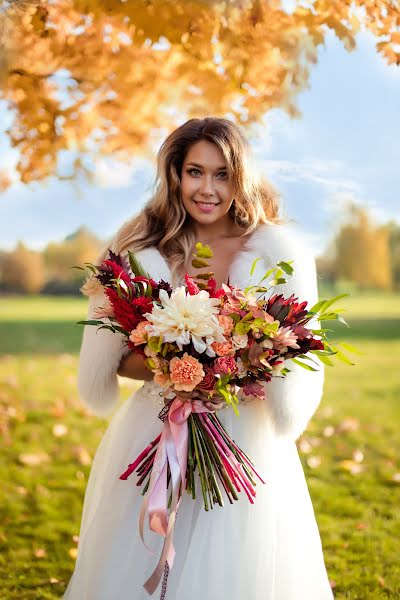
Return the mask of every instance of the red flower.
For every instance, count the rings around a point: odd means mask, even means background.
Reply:
[[[147,312],[151,312],[152,311],[153,301],[151,297],[140,296],[140,297],[135,298],[131,301],[133,305],[140,315],[142,315]]]
[[[214,361],[214,373],[222,375],[228,374],[232,374],[236,373],[238,369],[237,364],[235,360],[232,356],[221,356]]]
[[[203,369],[205,373],[205,375],[202,380],[197,386],[197,388],[206,391],[212,391],[215,387],[216,383],[214,371],[207,365],[203,365]]]
[[[102,266],[104,265],[109,268],[112,272],[115,278],[119,278],[124,281],[127,285],[131,286],[131,279],[129,275],[124,269],[124,268],[115,262],[111,260],[105,260],[102,262]]]
[[[188,291],[190,295],[197,295],[200,291],[200,289],[194,281],[193,277],[189,276],[186,272],[185,276],[185,280],[187,288]]]
[[[115,290],[111,288],[105,288],[105,293],[113,307],[115,319],[125,330],[129,332],[136,327],[138,323],[142,320],[142,314],[133,306],[131,302],[124,298],[120,298]]]

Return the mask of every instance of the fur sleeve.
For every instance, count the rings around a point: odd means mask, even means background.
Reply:
[[[108,416],[115,406],[119,398],[119,389],[117,372],[121,358],[130,352],[122,333],[114,333],[106,329],[98,330],[97,326],[86,325],[84,328],[80,352],[78,368],[78,379],[77,383],[79,396],[93,414],[100,416]],[[156,248],[147,248],[135,253],[144,267],[154,279],[170,280],[170,273],[166,262]],[[104,292],[89,297],[88,320],[94,318],[93,312],[95,308],[102,306],[105,301]],[[109,323],[108,319],[104,318],[103,323]]]
[[[107,416],[116,404],[119,397],[119,390],[117,372],[122,356],[128,353],[129,349],[125,344],[125,337],[119,333],[114,333],[106,329],[98,330],[96,326],[85,325],[81,345],[78,370],[78,390],[80,397],[86,406],[97,416]],[[101,292],[90,297],[87,320],[94,319],[93,312],[95,308],[102,306],[105,301],[105,295]],[[109,319],[101,319],[105,324]]]
[[[291,372],[284,378],[274,378],[266,387],[268,408],[277,433],[289,436],[296,440],[306,428],[307,424],[319,405],[323,393],[324,373],[324,365],[313,355],[314,359],[319,363],[317,372],[307,371],[288,360],[288,366]],[[279,293],[283,293],[287,297],[292,294],[298,297],[300,301],[308,300],[308,307],[312,306],[318,301],[317,281],[315,260],[304,239],[298,235],[296,231],[284,228],[280,231],[278,227],[270,232],[270,240],[266,247],[266,259],[272,266],[281,260],[293,260],[294,274],[285,285],[279,287]]]

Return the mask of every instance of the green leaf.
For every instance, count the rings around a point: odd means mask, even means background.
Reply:
[[[303,362],[296,359],[292,358],[292,362],[305,369],[310,371],[317,372],[318,370]]]
[[[343,352],[339,351],[338,351],[336,355],[337,358],[343,362],[351,366],[354,366],[355,362],[354,364]]]
[[[78,270],[86,271],[86,269],[80,266],[73,266],[70,268],[80,269]]]
[[[253,275],[257,264],[263,258],[259,257],[253,261],[250,271],[250,276],[252,276]]]
[[[281,262],[277,263],[280,268],[288,275],[290,276],[293,274],[294,270],[294,268],[290,265],[294,262],[292,261],[285,262],[283,261],[279,261]]]
[[[148,341],[148,344],[151,350],[157,353],[159,353],[161,348],[162,342],[162,337],[160,336],[151,336]]]
[[[113,325],[114,330],[119,332],[127,336],[131,335],[130,334],[130,332],[129,332],[123,328],[117,325]]]
[[[323,310],[324,312],[329,308],[335,303],[339,300],[350,295],[351,294],[345,293],[333,297],[332,299],[330,299],[325,301],[324,304]]]
[[[200,273],[196,275],[196,279],[200,279],[209,280],[212,276],[213,278],[214,273],[215,272],[210,272],[206,273]]]
[[[192,266],[197,269],[198,268],[203,268],[211,266],[206,262],[206,261],[201,258],[194,258],[192,261]]]
[[[318,313],[321,308],[326,302],[326,300],[319,300],[314,306],[309,309],[308,314],[309,315],[313,315],[317,313]]]
[[[76,322],[76,324],[93,325],[102,325],[103,323],[103,321],[99,320],[84,320]]]
[[[285,278],[281,277],[277,278],[272,281],[271,282],[271,286],[273,287],[287,283],[287,281]]]
[[[211,258],[213,257],[213,253],[209,245],[204,245],[200,242],[197,242],[195,248],[196,246],[196,256],[199,258]]]
[[[322,363],[333,368],[334,364],[327,355],[322,352],[323,351],[318,351],[312,350],[311,352],[317,355]]]
[[[140,262],[136,257],[134,253],[128,250],[128,254],[129,262],[132,272],[135,276],[142,276],[147,278],[150,279],[150,276],[146,271],[143,266]]]
[[[365,355],[365,353],[361,351],[357,348],[349,344],[341,341],[339,345],[349,352],[354,353],[360,355]]]

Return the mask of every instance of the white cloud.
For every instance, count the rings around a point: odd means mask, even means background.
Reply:
[[[101,157],[96,160],[94,166],[94,183],[101,188],[123,188],[133,186],[137,181],[139,171],[140,173],[144,169],[149,169],[149,162],[138,158],[128,162],[124,162],[105,157]]]

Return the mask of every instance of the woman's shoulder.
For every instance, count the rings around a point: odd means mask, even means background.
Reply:
[[[150,246],[142,249],[133,251],[137,259],[152,278],[158,280],[162,279],[166,281],[170,281],[170,270],[166,260],[161,254],[156,246]]]
[[[294,260],[298,262],[310,261],[314,260],[314,252],[310,237],[297,226],[291,223],[267,223],[263,224],[259,224],[256,229],[250,236],[246,246],[246,250],[265,258],[270,262]]]

